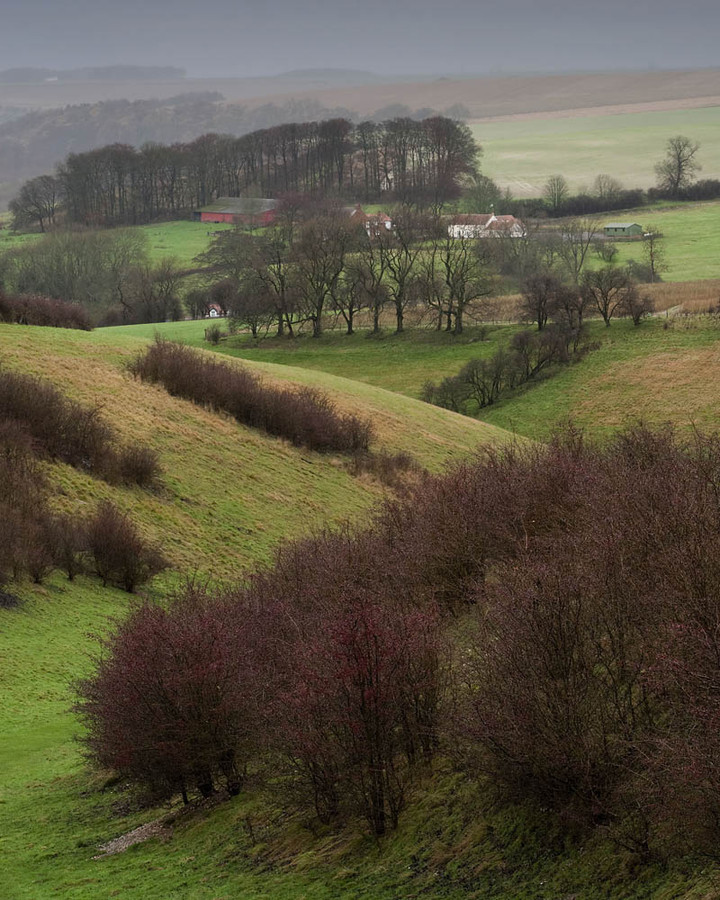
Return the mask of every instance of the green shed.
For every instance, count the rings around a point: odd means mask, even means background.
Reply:
[[[608,237],[630,237],[643,235],[644,231],[643,227],[637,223],[623,223],[616,222],[604,225],[604,234]]]

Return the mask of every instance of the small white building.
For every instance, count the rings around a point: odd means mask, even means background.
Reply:
[[[453,238],[475,238],[502,237],[518,238],[526,236],[526,231],[522,222],[511,215],[479,214],[456,215],[448,225],[448,235]]]

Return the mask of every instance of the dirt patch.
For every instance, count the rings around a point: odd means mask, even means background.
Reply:
[[[123,852],[133,846],[155,837],[159,837],[165,840],[170,839],[173,830],[161,820],[157,820],[139,827],[100,846],[98,854],[92,858],[96,860],[105,858]]]

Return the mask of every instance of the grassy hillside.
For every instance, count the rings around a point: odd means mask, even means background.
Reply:
[[[661,274],[665,282],[677,282],[695,279],[720,279],[720,258],[716,250],[720,243],[720,200],[682,205],[660,205],[621,212],[619,216],[609,214],[602,217],[602,221],[607,222],[616,219],[623,221],[634,221],[663,233],[666,262],[669,270]],[[617,260],[620,265],[631,259],[642,261],[642,244],[632,242],[624,243],[620,242]]]
[[[547,115],[477,123],[472,126],[474,135],[484,150],[482,170],[517,197],[540,197],[544,185],[550,175],[560,173],[566,177],[573,191],[591,187],[596,174],[607,173],[620,180],[627,187],[649,187],[655,184],[654,164],[664,157],[665,142],[675,134],[684,134],[701,143],[697,158],[703,167],[701,177],[716,178],[720,176],[720,146],[716,138],[720,117],[720,107],[715,103],[704,108],[638,112],[631,109],[613,114],[594,115],[591,110],[584,110],[582,115]]]
[[[239,829],[253,808],[222,810],[208,829],[191,822],[170,848],[155,843],[103,861],[93,861],[99,845],[159,813],[140,813],[116,791],[101,792],[102,779],[90,779],[72,737],[77,729],[70,711],[69,683],[87,669],[95,635],[104,632],[111,616],[123,615],[129,597],[84,578],[72,584],[55,575],[43,586],[20,589],[26,603],[20,610],[0,610],[0,831],[3,855],[3,896],[8,898],[87,897],[111,896],[115,890],[125,897],[217,897],[221,881],[232,896],[298,896],[299,885],[308,880],[308,897],[335,896],[334,889],[316,885],[317,876],[274,875],[228,860],[251,853]],[[232,579],[270,557],[279,540],[337,520],[363,517],[384,492],[373,480],[351,477],[340,459],[326,458],[267,437],[126,376],[121,365],[147,343],[141,336],[105,332],[85,333],[0,326],[0,361],[10,368],[44,375],[77,400],[98,403],[125,440],[136,438],[158,449],[165,469],[164,488],[156,494],[106,485],[61,464],[47,466],[60,507],[90,507],[101,497],[110,497],[129,512],[147,534],[160,542],[179,570]],[[411,450],[422,463],[439,468],[482,443],[506,440],[499,430],[409,400],[329,376],[318,379],[339,404],[378,415],[380,444]],[[310,373],[267,368],[273,378],[310,380]],[[178,576],[169,574],[154,585],[153,591],[166,591]]]
[[[501,803],[482,786],[472,786],[441,766],[434,779],[419,787],[397,833],[376,844],[351,827],[341,833],[311,831],[302,820],[281,816],[270,796],[253,788],[217,809],[180,814],[160,835],[121,854],[95,859],[102,844],[170,811],[138,809],[105,774],[88,774],[75,744],[68,683],[88,668],[92,638],[128,607],[128,596],[81,578],[72,585],[57,575],[41,587],[23,588],[24,608],[0,612],[0,830],[3,855],[3,896],[13,900],[43,900],[50,897],[197,898],[323,898],[478,897],[502,900],[540,900],[573,895],[593,900],[613,896],[697,900],[711,896],[718,875],[711,865],[645,866],[598,835],[586,843],[567,842],[545,814]],[[130,510],[146,531],[162,542],[178,566],[230,577],[268,557],[279,538],[346,516],[362,517],[382,493],[375,483],[349,477],[339,460],[327,459],[262,436],[124,375],[121,364],[146,343],[152,328],[108,329],[87,334],[0,326],[0,359],[10,367],[46,375],[73,396],[88,402],[99,401],[124,438],[136,436],[161,450],[167,488],[157,495],[107,486],[60,465],[47,467],[64,505],[91,504],[100,496],[110,496]],[[505,432],[360,382],[296,366],[256,363],[268,378],[322,385],[340,405],[376,415],[382,445],[412,450],[423,463],[436,469],[480,443],[506,441]],[[634,364],[663,347],[679,355],[713,351],[711,328],[662,330],[659,321],[635,331],[613,324],[610,344],[591,359],[607,358],[606,375],[621,358]],[[401,383],[400,342],[353,339],[359,355],[344,355],[334,336],[320,342],[299,342],[292,358],[315,352],[320,366],[334,353],[337,363],[379,381]],[[408,385],[421,373],[423,356],[435,371],[453,371],[462,355],[484,345],[416,341],[408,334],[404,355]],[[576,386],[602,383],[587,376],[590,359],[559,377],[555,394],[542,408],[561,405],[560,379],[573,375]],[[205,323],[167,325],[169,333],[197,339]],[[154,586],[156,592],[170,587],[172,576]],[[549,381],[534,390],[538,396],[557,382]],[[676,409],[689,403],[687,392],[677,400]],[[528,413],[526,433],[535,428]]]
[[[639,418],[656,423],[671,421],[682,427],[697,425],[716,428],[720,423],[720,326],[713,317],[657,316],[636,328],[628,320],[614,320],[609,330],[598,320],[589,324],[591,338],[600,342],[600,349],[548,379],[533,383],[483,411],[482,420],[527,437],[542,440],[551,433],[556,424],[571,418],[592,431],[607,431]],[[327,335],[318,341],[305,337],[294,342],[262,341],[256,344],[245,338],[229,339],[222,351],[269,363],[332,372],[417,398],[425,380],[436,380],[456,372],[469,359],[489,355],[508,339],[516,328],[501,325],[490,332],[486,341],[478,341],[472,333],[460,339],[430,331],[372,340],[364,336]],[[192,343],[202,339],[202,322],[163,325],[164,332]],[[673,306],[672,285],[660,285],[663,306]],[[685,290],[677,290],[678,304],[687,299]],[[135,326],[133,330],[147,330],[151,326]]]

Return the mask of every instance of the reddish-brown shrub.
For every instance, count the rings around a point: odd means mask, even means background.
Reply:
[[[312,388],[295,389],[270,387],[246,369],[223,364],[181,345],[159,339],[148,350],[134,361],[130,368],[133,374],[143,380],[162,384],[169,393],[229,414],[242,423],[319,452],[357,453],[368,449],[372,433],[370,422],[353,415],[340,415],[327,395]]]
[[[92,330],[92,323],[86,310],[78,304],[44,296],[25,294],[10,296],[0,291],[0,322],[37,326],[77,329],[88,331]]]
[[[191,587],[167,606],[147,601],[137,607],[105,642],[93,676],[79,684],[77,709],[87,729],[83,739],[91,758],[100,765],[114,769],[159,800],[180,793],[186,801],[195,792],[207,797],[220,786],[235,794],[241,787],[244,769],[259,747],[258,708],[263,681],[255,675],[258,640],[250,610],[243,615],[224,598],[212,599],[203,591]]]
[[[132,594],[136,587],[145,583],[168,567],[168,563],[159,550],[144,539],[133,522],[112,503],[106,501],[99,504],[96,514],[87,522],[86,541],[87,548],[93,559],[95,572],[101,578],[103,585],[112,584]]]
[[[114,430],[103,418],[99,406],[88,407],[69,399],[52,384],[40,378],[0,369],[0,420],[17,424],[31,439],[35,453],[65,462],[79,469],[88,471],[111,482],[122,481],[150,488],[160,475],[157,455],[152,450],[138,446],[119,448]]]

